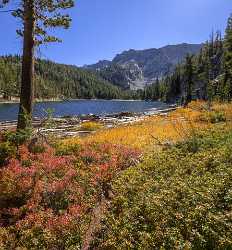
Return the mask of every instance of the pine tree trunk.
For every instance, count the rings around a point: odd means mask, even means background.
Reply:
[[[34,34],[35,24],[34,9],[34,5],[33,0],[24,0],[24,30],[23,47],[22,70],[21,83],[20,104],[18,118],[18,122],[17,129],[25,129],[31,126],[32,120],[33,103],[34,95],[34,85],[33,81],[34,75]]]

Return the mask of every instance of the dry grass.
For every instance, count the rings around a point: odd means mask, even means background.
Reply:
[[[77,138],[68,139],[63,142],[66,144],[75,144],[83,142],[107,142],[116,144],[120,144],[133,147],[145,151],[153,149],[155,145],[162,143],[172,143],[190,136],[196,131],[208,129],[216,125],[209,122],[200,120],[200,118],[205,112],[209,112],[206,109],[207,105],[203,102],[193,102],[186,108],[180,108],[166,115],[157,115],[145,118],[144,120],[133,124],[121,126],[115,128],[102,130],[97,132],[94,134],[81,139]],[[219,104],[217,103],[212,106],[213,110],[224,112],[227,120],[231,120],[232,116],[232,104]]]
[[[197,129],[204,129],[209,128],[210,124],[200,122],[196,122],[197,117],[199,116],[199,112],[188,109],[180,109],[176,111],[165,116],[154,116],[146,118],[144,121],[140,122],[130,125],[117,127],[112,129],[99,132],[84,139],[88,141],[109,142],[117,144],[121,144],[130,146],[144,150],[148,149],[158,142],[160,143],[171,142],[179,140],[191,133],[192,130]]]
[[[215,103],[213,106],[213,108],[214,110],[224,112],[227,119],[227,121],[232,121],[232,103]]]
[[[143,121],[137,122],[133,124],[128,125],[120,126],[116,128],[101,130],[94,134],[81,139],[77,138],[73,138],[65,140],[64,143],[66,145],[74,144],[78,144],[82,142],[108,142],[116,144],[120,144],[140,149],[144,151],[153,148],[158,143],[174,142],[185,138],[193,133],[193,131],[204,130],[214,126],[214,125],[209,122],[202,121],[198,118],[206,112],[206,104],[203,102],[192,102],[188,108],[181,108],[177,110],[166,115],[157,115],[145,118]],[[219,110],[225,112],[227,118],[232,117],[232,104],[214,104],[212,109]]]

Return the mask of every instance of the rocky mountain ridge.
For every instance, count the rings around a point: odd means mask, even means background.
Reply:
[[[131,49],[115,56],[112,61],[106,60],[102,60],[97,63],[92,65],[83,66],[88,69],[96,72],[101,75],[101,77],[110,82],[125,89],[142,89],[146,86],[154,82],[157,78],[161,78],[170,74],[174,71],[176,65],[182,62],[187,54],[197,54],[203,46],[202,44],[190,44],[184,43],[176,45],[168,45],[159,49],[153,48],[154,49],[136,50]]]

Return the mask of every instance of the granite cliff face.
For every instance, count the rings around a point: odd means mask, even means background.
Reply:
[[[155,81],[156,78],[160,78],[169,74],[172,73],[175,67],[178,63],[182,62],[187,54],[197,54],[200,50],[203,44],[188,44],[185,43],[177,45],[170,45],[157,49],[135,50],[131,49],[115,56],[115,58],[111,61],[104,60],[92,65],[85,66],[85,68],[98,72],[101,76],[103,78],[118,86],[119,86],[125,89],[143,89],[146,85],[150,84]]]

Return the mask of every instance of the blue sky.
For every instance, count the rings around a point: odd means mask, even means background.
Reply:
[[[207,40],[212,30],[220,30],[224,31],[227,19],[232,10],[231,0],[77,0],[75,8],[69,11],[73,20],[72,27],[68,30],[61,30],[56,32],[64,41],[60,44],[51,44],[41,48],[38,55],[41,57],[63,63],[79,65],[94,63],[101,59],[112,59],[116,54],[128,49],[134,49],[157,48],[169,44],[175,44],[184,42],[193,43],[200,43]],[[0,28],[1,32],[0,47],[0,55],[12,53],[20,53],[22,46],[22,41],[15,35],[15,30],[19,25],[19,21],[7,14],[0,13]]]

